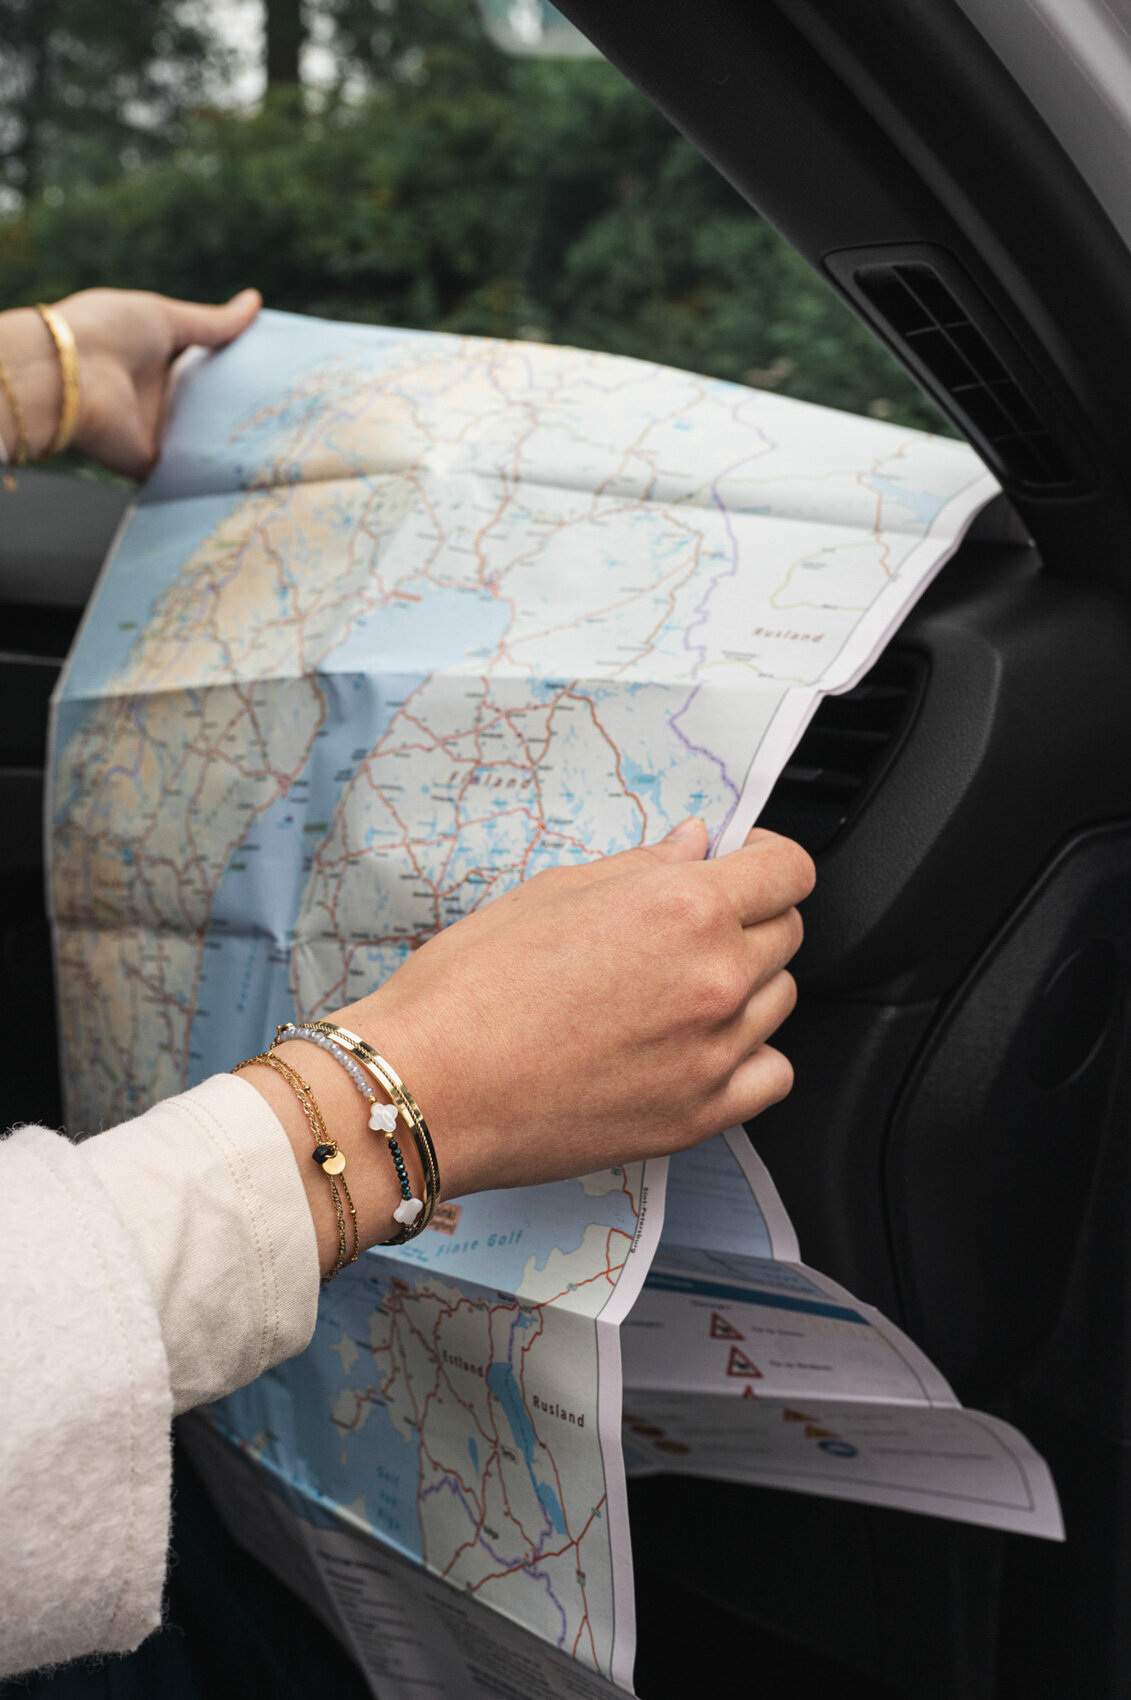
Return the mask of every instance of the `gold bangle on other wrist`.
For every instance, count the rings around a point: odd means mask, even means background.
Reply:
[[[63,452],[72,440],[81,408],[81,388],[76,345],[72,329],[66,319],[52,307],[38,303],[36,308],[52,339],[58,356],[62,379],[62,400],[58,424],[54,435],[42,458],[50,458]]]

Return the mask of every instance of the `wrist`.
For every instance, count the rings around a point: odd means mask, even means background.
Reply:
[[[327,1134],[345,1158],[344,1175],[356,1213],[359,1251],[390,1238],[397,1229],[392,1210],[400,1203],[400,1191],[382,1139],[368,1129],[365,1104],[341,1066],[311,1043],[296,1041],[281,1044],[272,1052],[306,1083],[325,1123]],[[265,1064],[254,1064],[239,1072],[263,1097],[279,1119],[292,1146],[314,1221],[321,1273],[326,1277],[336,1266],[340,1246],[338,1225],[329,1178],[313,1155],[315,1142],[306,1116],[289,1082]]]
[[[482,1161],[484,1143],[473,1138],[462,1111],[462,1095],[451,1068],[447,1035],[455,1014],[439,996],[429,996],[422,1010],[420,998],[402,998],[394,976],[385,986],[356,1003],[321,1017],[358,1035],[389,1062],[415,1100],[429,1128],[436,1155],[443,1201],[459,1198],[494,1184]]]
[[[21,308],[0,313],[0,354],[21,407],[27,432],[29,458],[33,459],[45,453],[54,438],[62,406],[63,386],[58,354],[47,326],[34,308]],[[0,431],[10,458],[15,458],[18,440],[18,427],[8,398],[0,385]]]

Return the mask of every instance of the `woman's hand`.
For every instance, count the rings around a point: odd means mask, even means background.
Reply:
[[[706,862],[707,829],[695,819],[657,846],[542,874],[434,936],[377,992],[331,1018],[361,1033],[392,1061],[420,1102],[436,1140],[448,1192],[528,1184],[681,1149],[755,1115],[787,1094],[793,1077],[787,1059],[765,1043],[795,1005],[795,985],[785,966],[801,943],[802,925],[795,905],[812,890],[812,861],[795,843],[757,830],[742,850]]]
[[[803,935],[796,906],[813,888],[813,863],[799,845],[757,829],[742,849],[708,862],[706,827],[693,819],[657,846],[541,874],[432,937],[378,991],[328,1017],[365,1038],[396,1067],[419,1103],[434,1136],[445,1196],[574,1176],[647,1156],[673,1152],[756,1115],[789,1092],[793,1074],[786,1058],[765,1042],[794,1007],[795,985],[786,968]],[[396,1195],[382,1143],[366,1133],[362,1103],[340,1066],[308,1043],[291,1042],[279,1052],[310,1080],[332,1128],[341,1132],[365,1245],[389,1236]],[[285,1085],[257,1069],[247,1074],[294,1130],[299,1150],[310,1146]],[[329,1268],[336,1248],[325,1186],[314,1173],[307,1182]]]
[[[247,289],[223,306],[198,305],[146,292],[96,288],[76,293],[54,304],[75,335],[82,402],[72,446],[116,472],[142,479],[156,461],[167,396],[171,361],[189,345],[217,348],[231,341],[252,323],[262,304],[258,291]],[[0,313],[0,353],[23,409],[32,459],[45,451],[55,435],[62,401],[62,379],[57,353],[47,328],[33,308]],[[0,429],[10,455],[16,450],[16,428],[6,396],[0,395]]]

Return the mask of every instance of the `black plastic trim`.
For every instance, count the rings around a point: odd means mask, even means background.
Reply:
[[[1004,485],[1038,496],[1082,496],[1096,489],[1095,467],[1080,445],[1083,434],[1080,420],[1067,418],[965,269],[947,252],[924,244],[840,252],[826,257],[826,266],[857,308],[945,412],[954,419]]]

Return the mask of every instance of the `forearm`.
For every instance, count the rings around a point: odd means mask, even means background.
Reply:
[[[222,347],[250,325],[261,305],[259,294],[250,289],[220,308],[180,302],[146,292],[88,288],[66,297],[53,306],[73,335],[78,384],[78,407],[70,439],[76,449],[114,471],[139,479],[149,473],[157,456],[172,361],[187,346]],[[27,431],[27,457],[33,459],[49,451],[63,417],[63,375],[59,353],[44,319],[33,307],[0,312],[0,357]],[[11,460],[22,459],[19,425],[6,384],[0,383],[0,438]]]
[[[57,352],[47,327],[36,310],[29,307],[0,312],[0,359],[17,398],[28,438],[27,457],[33,459],[45,453],[57,429],[62,402],[62,376]],[[16,459],[19,446],[19,427],[6,386],[0,383],[0,436],[10,459]]]

